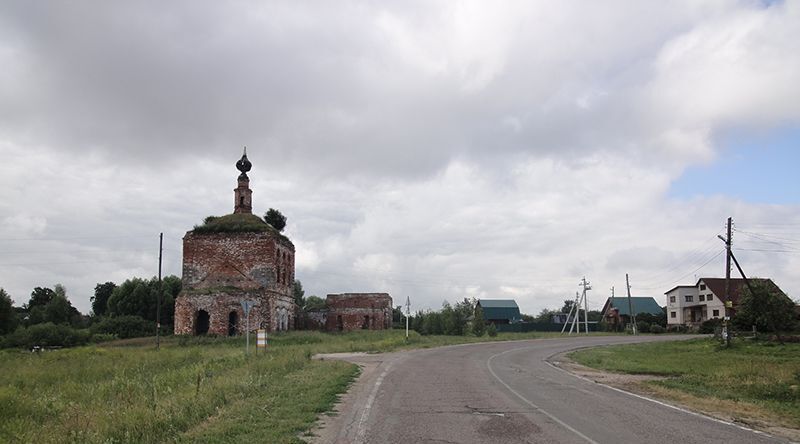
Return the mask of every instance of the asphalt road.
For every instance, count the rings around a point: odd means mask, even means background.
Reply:
[[[360,364],[364,373],[343,399],[338,415],[326,419],[313,442],[328,443],[673,443],[774,443],[788,441],[759,433],[626,393],[573,375],[551,365],[545,360],[559,353],[577,348],[600,345],[676,339],[667,336],[620,337],[608,336],[474,344],[378,355],[335,356]]]

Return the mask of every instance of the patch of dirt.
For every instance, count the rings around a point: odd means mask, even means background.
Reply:
[[[648,382],[668,379],[668,377],[649,375],[613,373],[584,366],[573,361],[567,356],[568,352],[551,357],[548,361],[552,364],[564,370],[592,381],[665,402],[678,407],[728,422],[736,423],[746,427],[762,431],[771,435],[783,437],[795,442],[800,442],[800,430],[791,426],[783,419],[755,404],[714,398],[703,398],[684,392],[646,383]]]

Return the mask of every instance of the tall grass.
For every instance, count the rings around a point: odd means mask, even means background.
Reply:
[[[293,332],[271,336],[268,353],[253,355],[253,337],[250,356],[244,355],[244,338],[174,337],[162,339],[161,349],[155,351],[152,338],[122,340],[111,343],[35,354],[8,350],[0,352],[0,442],[127,442],[150,443],[168,441],[191,442],[232,442],[250,438],[268,442],[299,442],[299,434],[308,429],[320,413],[329,409],[359,371],[355,365],[341,362],[311,360],[313,354],[336,352],[380,352],[400,349],[492,340],[521,339],[548,336],[553,334],[502,334],[495,338],[481,337],[421,336],[412,331],[407,342],[403,331],[368,331],[339,334],[312,332]]]
[[[735,402],[744,402],[758,406],[783,418],[794,427],[800,427],[800,344],[777,345],[773,343],[741,340],[735,342],[732,348],[726,349],[713,340],[700,340],[627,345],[589,349],[573,352],[570,356],[581,364],[596,368],[625,373],[662,375],[669,377],[663,380],[648,382],[666,388],[682,391],[699,397],[723,399]]]

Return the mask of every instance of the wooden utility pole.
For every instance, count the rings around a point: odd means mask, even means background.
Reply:
[[[410,308],[410,297],[407,296],[406,309],[405,318],[406,316],[406,341],[410,340],[409,339],[409,328]]]
[[[730,339],[729,322],[731,313],[728,307],[731,305],[730,292],[731,253],[732,231],[732,217],[727,218],[727,236],[725,240],[726,250],[726,257],[724,295],[724,314],[725,312],[723,327],[723,333],[725,340],[726,347],[730,347]]]
[[[630,289],[629,278],[628,274],[626,272],[626,280],[627,294],[629,309],[629,319],[631,320],[632,328],[632,332],[635,336],[637,333],[636,319],[633,311],[631,297]]]
[[[162,265],[163,243],[163,231],[159,237],[159,248],[158,271],[158,287],[157,302],[156,325],[156,340],[157,350],[160,349],[160,315],[161,307],[162,285]]]

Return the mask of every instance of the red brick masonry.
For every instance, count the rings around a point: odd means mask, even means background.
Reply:
[[[294,274],[294,246],[290,241],[274,233],[221,233],[199,234],[190,231],[184,236],[182,290],[176,301],[175,310],[175,334],[194,334],[205,333],[223,335],[245,333],[245,317],[241,304],[242,300],[252,300],[257,303],[250,313],[250,329],[265,328],[271,331],[293,329],[296,310],[291,291]]]
[[[328,310],[325,328],[329,331],[348,331],[360,329],[379,330],[391,328],[392,314],[392,298],[386,293],[345,293],[341,294],[327,294],[326,304]]]

